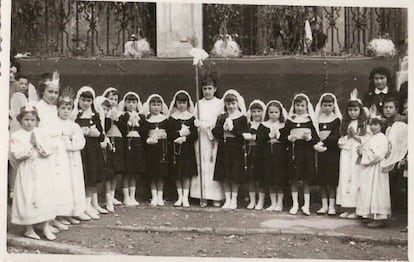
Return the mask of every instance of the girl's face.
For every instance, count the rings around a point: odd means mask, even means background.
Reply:
[[[60,119],[65,120],[69,119],[70,116],[72,112],[73,108],[73,106],[71,105],[63,104],[59,106],[58,111],[58,115]]]
[[[32,131],[36,125],[37,124],[37,120],[35,114],[33,113],[26,113],[21,120],[21,125],[24,130],[28,131]]]
[[[355,120],[358,119],[359,116],[361,112],[360,113],[360,108],[358,107],[348,107],[348,116],[349,116],[351,120]]]
[[[397,114],[397,109],[394,103],[392,102],[386,102],[385,104],[384,102],[383,112],[385,117],[388,118],[392,117]]]
[[[46,86],[43,96],[43,100],[45,100],[48,104],[52,104],[52,105],[56,104],[59,94],[59,88],[56,86],[51,85],[47,87]]]
[[[263,114],[263,110],[256,108],[252,110],[251,113],[251,114],[253,121],[260,122],[262,119]]]
[[[152,115],[156,115],[160,114],[162,105],[161,102],[157,101],[154,101],[150,103],[150,112]]]
[[[377,89],[382,90],[387,86],[387,79],[385,75],[380,74],[376,73],[373,78],[374,82],[374,85]]]
[[[329,115],[333,112],[334,108],[334,103],[332,102],[323,102],[321,106],[322,112],[327,115]]]
[[[275,106],[271,106],[268,108],[268,112],[269,120],[275,122],[279,120],[280,118],[280,113],[281,113],[279,108]]]
[[[177,109],[181,112],[183,112],[187,110],[187,105],[188,105],[187,101],[176,101],[176,105]]]
[[[369,127],[371,131],[374,135],[377,134],[381,131],[381,125],[377,123],[373,124],[375,123],[371,123],[369,126]]]
[[[88,110],[91,106],[93,102],[93,99],[91,98],[86,98],[81,96],[79,99],[79,108],[83,111],[84,111]]]
[[[236,112],[238,109],[238,102],[236,101],[231,101],[229,102],[225,102],[225,106],[228,112],[231,113]]]
[[[126,108],[128,112],[132,112],[137,110],[138,105],[138,101],[136,100],[126,100],[125,105]]]
[[[306,101],[299,101],[294,103],[294,109],[296,114],[301,115],[306,113],[307,111],[307,105]]]
[[[208,100],[213,98],[216,91],[217,91],[217,87],[210,85],[206,85],[208,86],[203,86],[202,89],[203,97]]]
[[[101,107],[103,111],[105,116],[107,116],[109,111],[110,111],[111,108],[106,106],[107,105],[101,105]]]
[[[107,97],[110,102],[112,107],[116,107],[118,105],[118,101],[119,99],[118,95],[114,94],[111,94]]]

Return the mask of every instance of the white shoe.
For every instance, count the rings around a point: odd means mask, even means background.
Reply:
[[[276,205],[273,205],[269,206],[267,209],[266,207],[266,211],[274,211],[274,210],[276,207]]]
[[[91,210],[89,209],[88,208],[85,212],[85,214],[91,218],[91,219],[98,220],[100,219],[99,215],[98,215]]]
[[[162,206],[164,206],[164,200],[162,198],[158,198],[157,201],[157,205]]]
[[[178,207],[182,205],[183,203],[182,199],[178,199],[174,204],[174,206]]]
[[[254,209],[256,204],[255,202],[250,202],[248,206],[247,205],[247,209]]]
[[[301,211],[302,209],[303,214],[307,215],[305,216],[310,216],[311,215],[309,209],[309,207],[302,206]]]
[[[158,200],[157,202],[157,198],[153,198],[150,203],[151,206],[157,206]]]
[[[293,207],[289,210],[289,214],[294,215],[296,215],[298,211],[298,206],[291,206]]]
[[[335,216],[336,215],[336,211],[335,208],[329,208],[328,213],[329,216]]]
[[[324,206],[322,206],[317,212],[318,215],[322,215],[327,213],[328,211],[328,207]]]
[[[74,225],[76,225],[80,224],[80,221],[72,217],[69,217],[67,218],[70,223]]]
[[[213,206],[216,207],[220,207],[221,205],[221,201],[213,201]],[[207,202],[206,205],[207,207]]]
[[[104,209],[98,205],[94,206],[92,206],[95,210],[99,212],[99,214],[108,214],[108,211],[105,209]]]
[[[61,231],[65,231],[69,229],[69,227],[68,226],[63,224],[56,220],[52,220],[51,223],[51,225],[55,227],[59,230]]]
[[[230,203],[230,201],[225,201],[225,202],[221,208],[224,209],[229,209]]]
[[[139,202],[134,198],[130,199],[130,200],[132,204],[132,205],[137,206],[139,206]]]
[[[342,213],[338,216],[341,218],[347,218],[350,214],[350,213],[346,211]]]
[[[229,206],[229,209],[233,210],[237,209],[237,200],[235,201],[232,200]]]
[[[118,205],[122,205],[122,202],[118,200],[115,198],[112,199],[113,205],[118,206]]]
[[[47,240],[48,240],[52,241],[56,239],[56,236],[52,233],[48,227],[45,227],[43,231],[43,233]]]
[[[182,207],[190,207],[190,205],[189,200],[184,198],[183,201],[182,205],[184,206]]]
[[[283,210],[283,206],[279,205],[276,205],[275,209],[274,207],[274,211],[279,212],[281,212]]]
[[[358,218],[358,217],[355,212],[352,213],[347,216],[348,219],[354,219]]]
[[[92,218],[84,213],[83,213],[78,216],[76,217],[81,221],[90,221],[91,219]]]

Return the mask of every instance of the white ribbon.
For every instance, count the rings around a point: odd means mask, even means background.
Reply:
[[[193,65],[203,65],[203,63],[202,61],[206,59],[209,56],[207,52],[204,50],[200,48],[192,48],[189,53],[193,58]]]

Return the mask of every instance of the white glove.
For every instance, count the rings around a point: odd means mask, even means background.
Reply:
[[[174,140],[174,143],[181,144],[185,142],[186,141],[186,137],[184,136],[180,136],[182,137],[178,137],[178,138]]]
[[[187,136],[191,134],[189,127],[190,126],[183,125],[182,124],[181,129],[179,132],[180,136],[183,137]]]
[[[250,133],[243,133],[242,135],[244,139],[248,141],[253,140],[253,135]]]
[[[225,131],[229,131],[233,130],[234,127],[233,122],[231,119],[226,119],[224,123],[223,128]]]
[[[147,144],[154,144],[158,143],[158,140],[157,139],[153,137],[149,137],[146,141]]]

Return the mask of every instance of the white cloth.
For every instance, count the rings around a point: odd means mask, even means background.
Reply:
[[[386,135],[379,133],[368,138],[362,149],[361,167],[359,177],[359,188],[357,192],[357,203],[356,212],[359,216],[372,218],[375,219],[387,219],[391,214],[390,188],[389,187],[389,174],[381,171],[381,161],[383,161],[388,150],[388,141]]]
[[[63,132],[62,139],[63,144],[66,152],[65,156],[69,165],[68,166],[68,172],[70,175],[70,179],[66,187],[70,190],[69,194],[71,195],[71,207],[70,216],[79,216],[84,212],[85,208],[85,189],[83,168],[81,156],[81,151],[84,147],[86,142],[82,131],[79,125],[69,120],[60,120]]]
[[[357,153],[357,149],[361,144],[353,138],[348,138],[348,136],[344,136],[339,139],[338,144],[341,150],[340,155],[339,181],[338,183],[336,199],[337,204],[345,208],[356,208],[356,199],[358,186],[359,182],[358,181],[360,169],[360,165],[357,164],[358,155]],[[357,120],[353,120],[350,124],[348,128],[351,127],[355,130],[357,130]],[[360,138],[364,139],[363,137]]]
[[[55,218],[55,208],[54,187],[54,183],[50,183],[53,179],[54,173],[50,171],[50,155],[47,157],[41,157],[38,152],[34,149],[30,142],[32,133],[21,129],[11,134],[10,147],[12,157],[18,160],[17,173],[14,188],[14,195],[11,214],[11,221],[13,224],[26,225],[30,225],[47,221]],[[49,154],[52,152],[49,147],[48,140],[40,130],[36,128],[33,131],[36,137],[37,143]],[[23,160],[26,157],[30,158]]]
[[[386,135],[391,146],[391,151],[389,156],[385,160],[381,162],[381,167],[385,168],[390,172],[394,166],[401,160],[405,157],[408,151],[408,126],[405,122],[396,121],[392,126],[387,128]]]
[[[246,114],[246,106],[244,98],[241,96],[239,92],[233,89],[228,89],[224,94],[222,99],[223,103],[222,109],[222,113],[226,112],[224,100],[227,95],[233,95],[237,98],[237,102],[238,104],[239,110],[242,114]]]
[[[188,107],[187,111],[192,114],[194,114],[194,104],[189,93],[184,90],[180,90],[176,92],[170,104],[168,117],[174,114],[177,110],[176,106],[175,108],[176,99],[177,95],[181,93],[184,93],[188,98],[189,104],[187,105]]]
[[[199,140],[196,141],[195,148],[197,164],[200,165],[199,152],[199,143],[201,143],[201,161],[202,175],[203,195],[203,199],[214,200],[218,201],[224,199],[224,192],[221,183],[213,180],[217,152],[218,142],[217,140],[213,138],[211,131],[215,125],[218,117],[222,111],[223,105],[222,101],[215,97],[207,101],[205,98],[200,100],[195,109],[195,116],[198,117],[198,109],[200,115],[199,119],[200,123],[200,133]],[[197,176],[192,179],[190,193],[192,198],[200,198],[200,177]],[[197,170],[199,171],[199,166]]]
[[[341,120],[342,120],[343,117],[337,102],[337,99],[335,95],[331,93],[326,93],[322,94],[315,108],[315,116],[318,122],[319,118],[320,113],[321,115],[321,110],[322,102],[323,98],[328,95],[329,96],[333,97],[334,100],[333,105],[333,114]]]
[[[383,90],[379,90],[378,88],[375,88],[374,92],[376,93],[374,94],[381,94],[379,93],[388,94],[389,89],[388,89],[387,85]]]
[[[28,100],[24,94],[20,92],[16,92],[11,96],[10,101],[10,110],[9,114],[11,118],[10,127],[9,133],[11,134],[19,129],[20,129],[21,126],[17,119],[17,117],[20,113],[21,108],[27,104]]]

